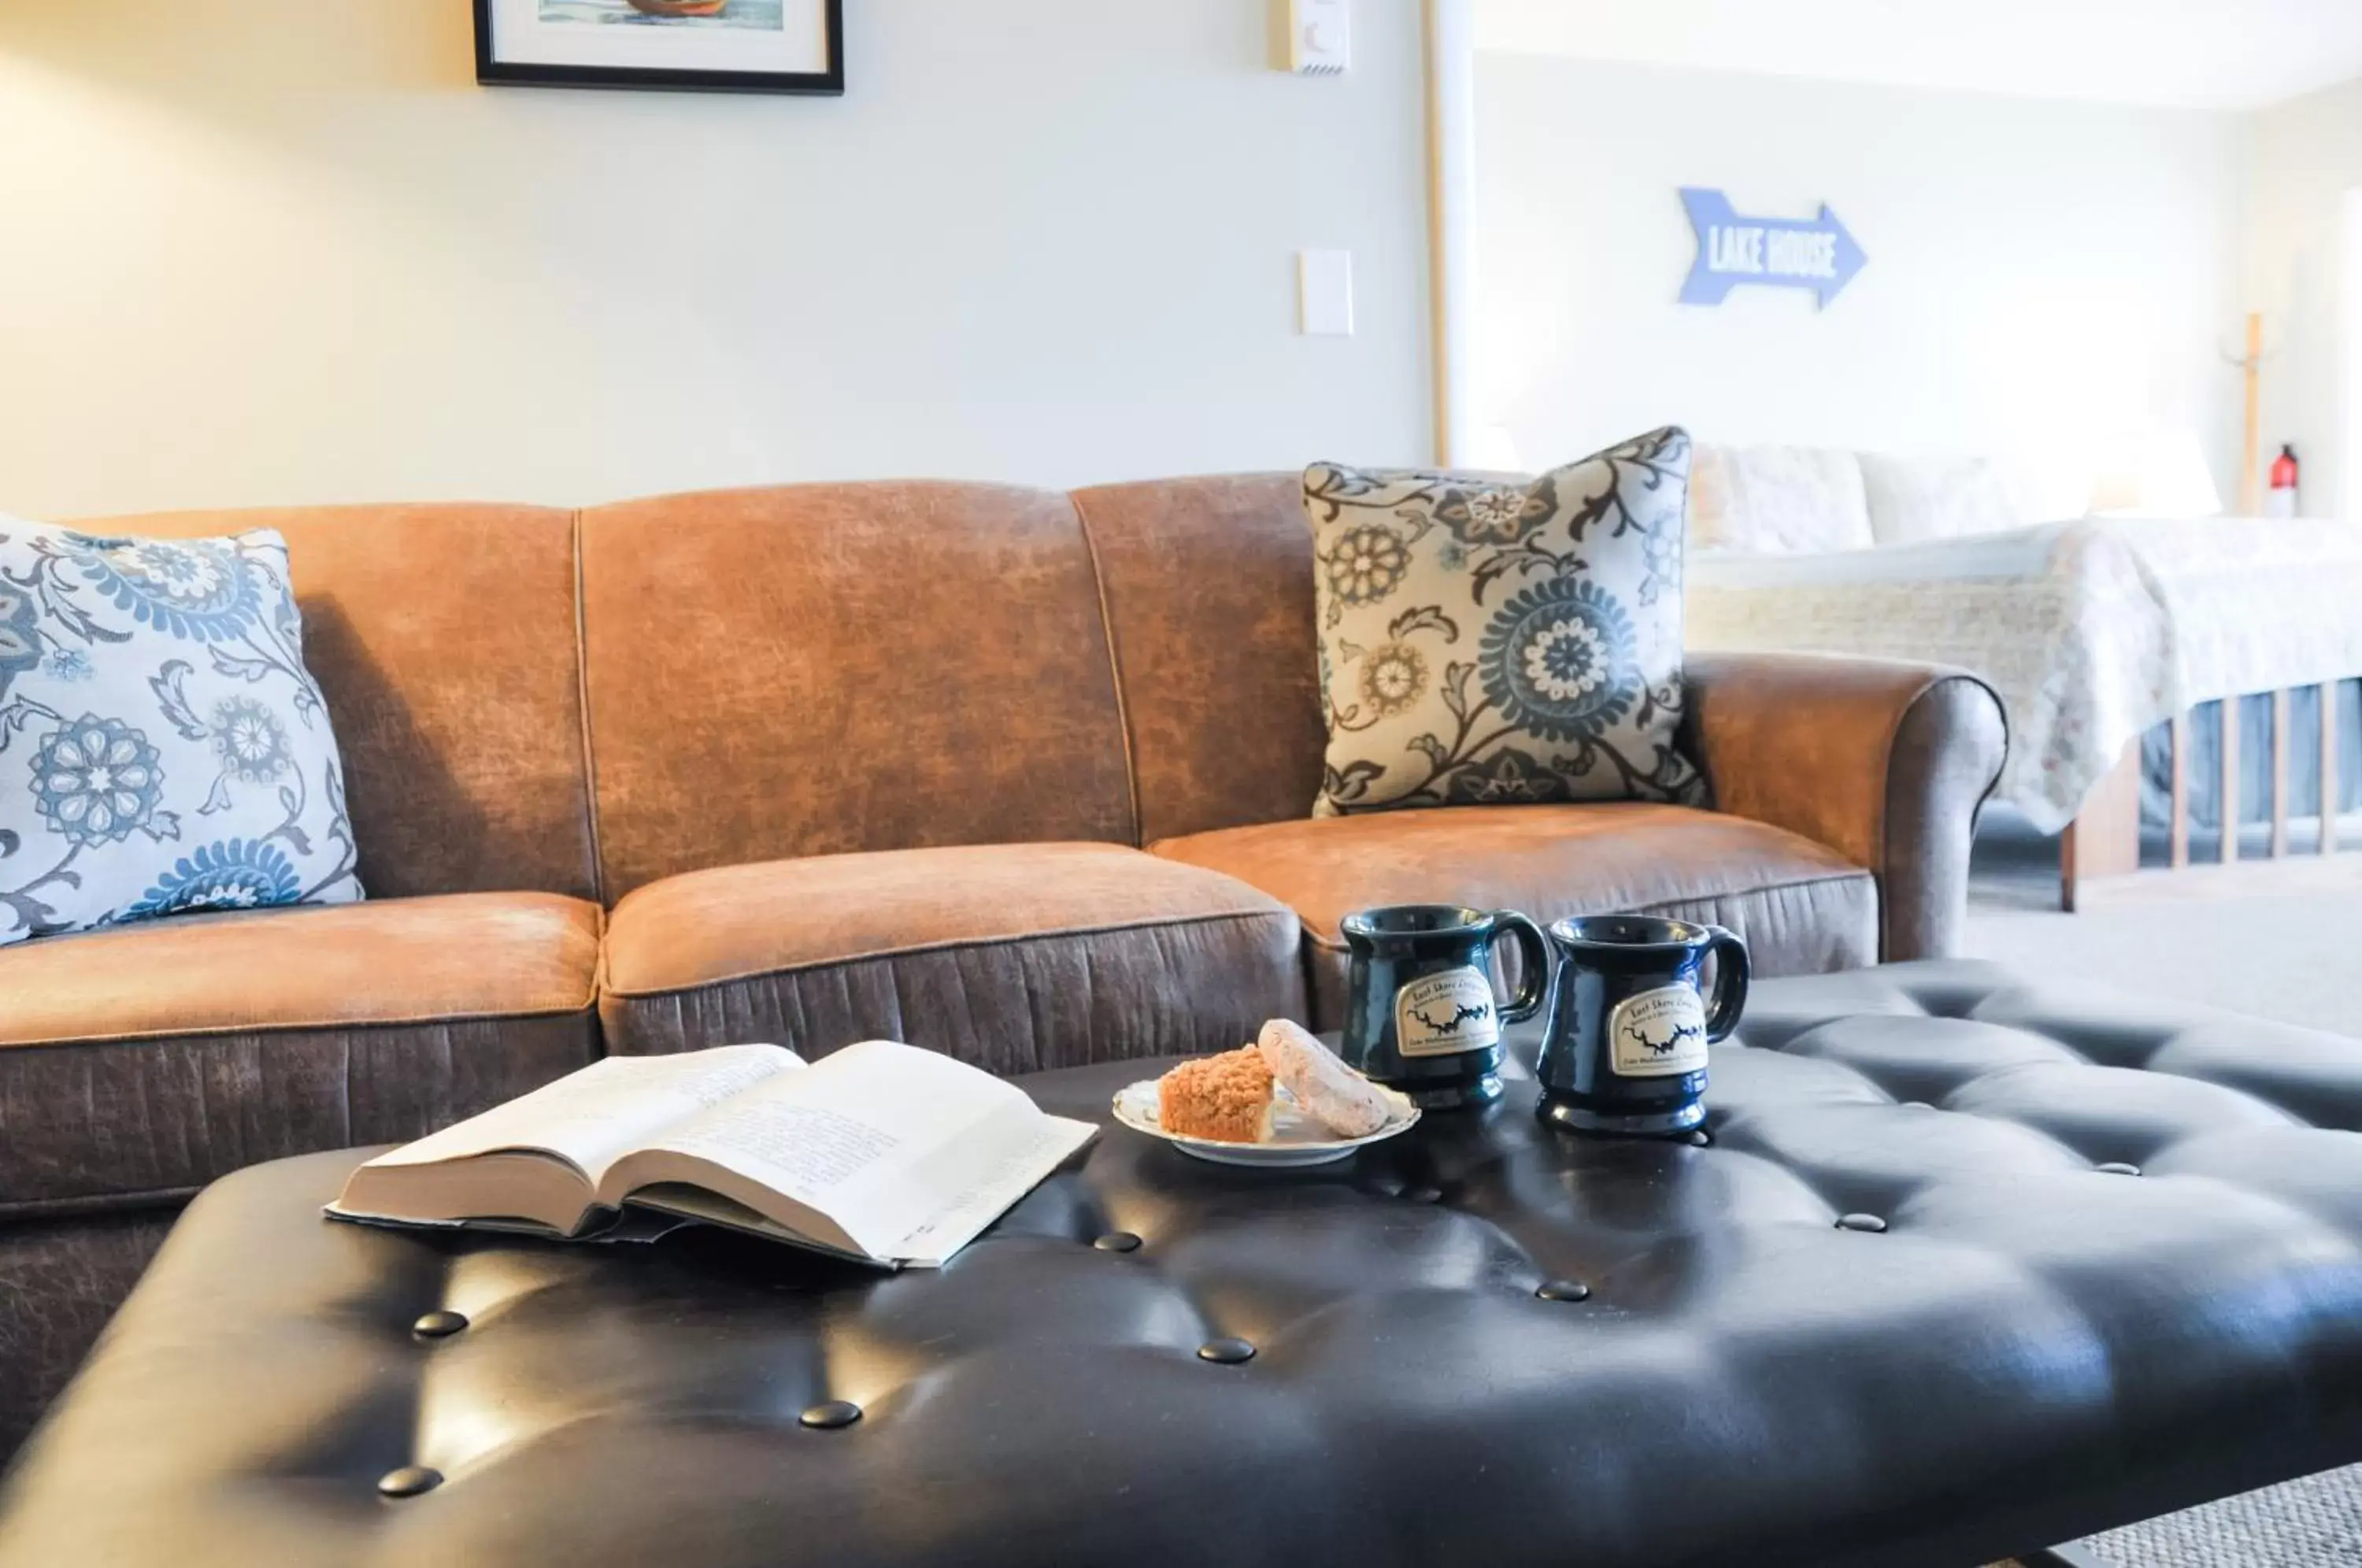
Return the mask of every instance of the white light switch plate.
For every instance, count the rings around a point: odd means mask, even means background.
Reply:
[[[1298,252],[1299,331],[1305,335],[1352,336],[1353,330],[1352,253],[1342,249],[1307,250]]]

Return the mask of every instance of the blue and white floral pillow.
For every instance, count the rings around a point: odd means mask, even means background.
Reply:
[[[319,688],[306,669],[284,541],[274,530],[186,542],[94,536],[0,517],[0,944],[182,912],[360,900],[339,756]]]
[[[1521,483],[1416,470],[1363,471],[1321,463],[1306,471],[1303,496],[1315,540],[1321,701],[1330,738],[1317,815],[1403,807],[1636,800],[1694,802],[1705,795],[1703,777],[1676,744],[1683,712],[1682,624],[1684,507],[1691,446],[1684,432],[1669,426]]]

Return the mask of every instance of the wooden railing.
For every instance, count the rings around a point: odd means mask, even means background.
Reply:
[[[2142,755],[2137,736],[2112,771],[2097,785],[2061,840],[2061,906],[2071,911],[2079,906],[2083,885],[2094,879],[2127,876],[2140,870]],[[2223,701],[2217,794],[2220,862],[2231,866],[2241,859],[2241,699]],[[2270,777],[2272,798],[2268,858],[2289,856],[2292,690],[2269,692],[2272,704]],[[2169,779],[2168,865],[2174,871],[2191,866],[2190,808],[2191,714],[2185,712],[2170,721],[2171,760]],[[2321,779],[2321,827],[2316,850],[2322,857],[2337,854],[2337,806],[2340,795],[2337,682],[2315,687],[2319,700],[2318,740]]]

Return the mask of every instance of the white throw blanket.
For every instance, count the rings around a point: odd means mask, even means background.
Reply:
[[[1999,794],[2047,832],[2063,828],[2134,738],[2194,704],[2219,698],[2362,675],[2362,525],[2308,521],[2111,519],[2055,524],[1975,537],[1813,556],[1693,556],[1688,565],[1686,645],[1693,649],[1811,651],[1939,662],[1970,668],[1995,686],[2008,712],[2012,744]]]

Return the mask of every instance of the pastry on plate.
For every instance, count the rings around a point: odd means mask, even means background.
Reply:
[[[1187,1137],[1234,1143],[1260,1143],[1271,1140],[1275,1105],[1274,1075],[1257,1046],[1248,1045],[1234,1051],[1185,1062],[1166,1073],[1158,1082],[1158,1122],[1166,1132]]]
[[[1312,1034],[1285,1019],[1269,1021],[1260,1032],[1256,1050],[1268,1072],[1286,1089],[1300,1111],[1341,1138],[1359,1138],[1380,1131],[1400,1110],[1395,1097],[1352,1068]]]

